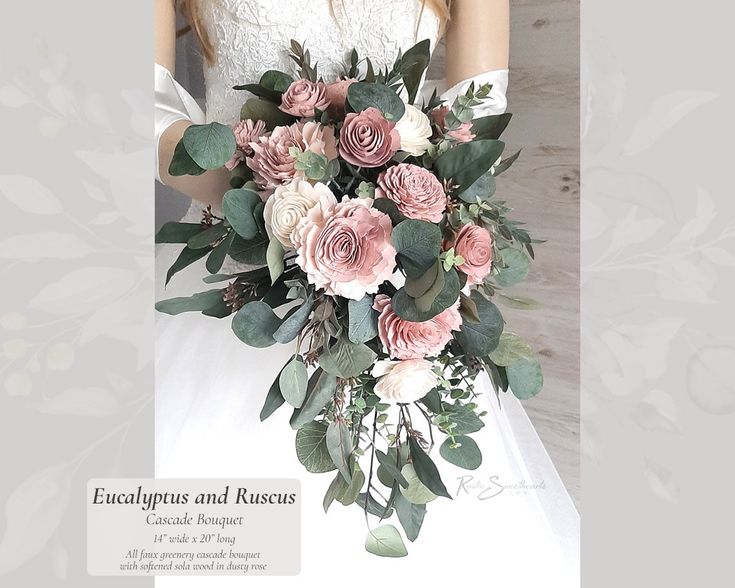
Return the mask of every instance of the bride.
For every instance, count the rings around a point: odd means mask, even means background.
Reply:
[[[296,457],[287,413],[280,411],[261,424],[258,416],[264,397],[279,369],[294,353],[291,345],[257,349],[246,347],[220,322],[200,315],[156,316],[156,474],[168,478],[298,478],[301,482],[301,578],[249,578],[247,582],[284,586],[299,580],[342,582],[357,587],[372,586],[381,580],[395,582],[431,579],[434,585],[480,580],[505,587],[578,586],[579,516],[519,402],[510,394],[502,394],[500,408],[485,376],[477,378],[487,412],[485,427],[475,436],[484,454],[482,467],[470,473],[440,460],[441,474],[454,500],[434,500],[420,536],[405,559],[378,558],[363,551],[365,532],[363,513],[357,508],[335,505],[325,515],[321,501],[331,478],[307,473]],[[235,123],[245,97],[231,86],[259,79],[264,70],[291,70],[287,50],[291,38],[304,43],[327,81],[337,78],[350,48],[370,57],[381,67],[391,64],[397,53],[428,37],[433,50],[441,36],[446,36],[446,80],[425,82],[423,91],[436,87],[450,102],[472,82],[493,84],[490,98],[482,105],[480,115],[504,112],[508,70],[508,0],[456,0],[449,5],[443,0],[188,0],[156,0],[156,105],[157,179],[194,199],[185,219],[197,223],[208,204],[217,210],[229,185],[229,173],[223,168],[195,176],[170,176],[167,171],[175,147],[188,125],[212,121]],[[183,11],[200,41],[206,85],[206,115],[175,78],[176,9]],[[164,291],[164,275],[177,253],[172,246],[160,245],[156,255],[159,300],[200,290],[203,266],[197,263],[176,275]],[[160,578],[159,587],[213,584],[215,578]],[[216,578],[223,583],[243,582],[233,578]]]

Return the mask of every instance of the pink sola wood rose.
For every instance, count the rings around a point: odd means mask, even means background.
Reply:
[[[356,82],[357,80],[352,78],[348,78],[343,80],[338,80],[334,82],[327,84],[326,89],[326,93],[329,103],[328,112],[334,117],[341,116],[344,112],[348,88],[351,84]]]
[[[441,182],[427,169],[411,164],[402,163],[391,167],[379,175],[376,193],[377,198],[387,198],[395,202],[399,211],[408,218],[437,223],[441,221],[447,206],[447,197]]]
[[[340,132],[339,153],[346,161],[354,165],[364,167],[377,167],[386,163],[396,152],[400,146],[400,137],[395,128],[395,124],[388,121],[379,110],[370,106],[361,112],[347,114],[345,121]]]
[[[233,132],[236,140],[237,148],[231,159],[224,165],[229,171],[233,170],[240,162],[245,160],[246,156],[252,155],[253,151],[250,143],[258,140],[258,138],[266,134],[266,127],[264,121],[256,121],[249,119],[237,121],[233,127]]]
[[[329,100],[327,94],[327,86],[322,82],[314,82],[304,79],[300,79],[291,83],[284,93],[282,94],[280,110],[289,114],[299,117],[312,117],[315,113],[315,109],[325,110],[329,104]]]
[[[250,142],[253,156],[246,158],[247,165],[256,173],[256,180],[262,187],[271,188],[288,183],[295,178],[303,177],[303,173],[296,169],[295,162],[289,151],[291,147],[296,147],[303,151],[307,150],[325,156],[330,160],[337,158],[336,141],[333,129],[312,121],[304,123],[300,122],[287,126],[276,127],[270,135],[260,136],[257,141]]]
[[[481,283],[490,271],[493,258],[493,240],[488,231],[481,227],[473,224],[466,224],[460,230],[455,239],[454,245],[455,254],[460,256],[464,259],[463,263],[456,267],[466,275],[468,284],[476,284]]]
[[[476,135],[471,131],[472,123],[470,122],[461,123],[456,129],[450,131],[446,131],[446,126],[445,119],[446,115],[449,111],[449,107],[445,106],[441,106],[432,110],[430,114],[432,118],[441,129],[446,132],[446,135],[461,143],[472,141]]]
[[[371,199],[351,199],[346,197],[339,204],[325,210],[320,206],[312,207],[300,222],[294,241],[298,252],[297,262],[307,275],[308,281],[319,288],[323,288],[327,294],[358,300],[368,293],[375,293],[380,285],[391,276],[394,270],[396,252],[391,240],[392,225],[388,216],[373,208]]]
[[[452,331],[460,329],[462,321],[459,311],[459,301],[430,320],[422,322],[411,322],[402,319],[395,314],[390,303],[390,298],[383,294],[378,294],[375,298],[373,308],[379,312],[378,323],[378,331],[381,342],[392,359],[418,359],[438,355],[452,338]]]

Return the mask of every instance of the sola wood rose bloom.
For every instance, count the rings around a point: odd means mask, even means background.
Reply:
[[[411,164],[402,163],[392,166],[380,174],[376,191],[376,198],[388,198],[396,204],[399,211],[406,217],[435,223],[440,222],[447,206],[447,197],[441,182],[429,171],[424,168]]]
[[[437,355],[452,338],[452,331],[460,329],[462,321],[459,311],[459,302],[429,320],[422,322],[412,322],[404,320],[397,316],[393,310],[388,296],[380,294],[375,297],[373,308],[379,312],[378,323],[378,331],[380,340],[392,359],[421,359],[425,357]]]
[[[265,203],[263,214],[267,232],[270,238],[276,238],[285,248],[289,249],[294,247],[292,235],[302,218],[306,216],[308,211],[315,206],[320,206],[323,211],[337,204],[337,200],[331,190],[324,183],[316,183],[312,186],[307,180],[296,179],[287,185],[277,187],[274,192]]]
[[[400,146],[400,137],[395,128],[395,124],[388,121],[379,110],[372,106],[359,113],[348,113],[340,133],[339,152],[344,159],[353,165],[365,167],[377,167],[383,165],[393,156]]]
[[[420,156],[424,154],[431,145],[430,138],[432,134],[432,130],[429,118],[419,108],[406,103],[404,116],[396,123],[396,129],[400,136],[400,149],[416,156]]]
[[[250,143],[253,154],[247,158],[247,164],[256,174],[256,180],[263,188],[275,187],[289,182],[296,177],[302,177],[303,173],[295,168],[295,159],[291,156],[289,151],[291,147],[296,147],[301,150],[308,150],[321,155],[325,155],[329,159],[337,158],[336,143],[333,128],[326,127],[312,121],[306,123],[299,122],[289,126],[276,127],[271,134],[262,136],[256,141]]]
[[[460,256],[464,259],[463,263],[457,266],[460,271],[467,275],[467,284],[480,284],[490,271],[493,258],[493,241],[491,235],[482,227],[472,224],[466,224],[461,228],[456,237],[454,244],[455,254]]]
[[[237,148],[231,159],[224,165],[228,170],[232,171],[240,162],[245,160],[246,156],[252,155],[253,151],[250,143],[258,140],[258,138],[266,134],[266,127],[264,121],[254,121],[250,119],[237,121],[233,127],[233,132],[236,140]]]
[[[471,132],[472,123],[470,122],[461,123],[458,128],[450,131],[446,131],[446,125],[445,118],[450,109],[446,106],[440,106],[431,111],[432,118],[448,136],[461,143],[472,141],[476,135]]]
[[[315,109],[325,110],[329,104],[329,100],[327,96],[327,86],[322,82],[313,82],[303,79],[293,81],[282,95],[280,110],[289,114],[299,117],[310,117],[315,115]]]
[[[396,252],[391,240],[392,225],[388,216],[373,208],[371,199],[350,199],[346,196],[342,202],[332,208],[325,210],[318,206],[312,207],[301,221],[294,239],[298,254],[297,262],[307,275],[308,281],[329,294],[359,300],[367,293],[375,293],[380,285],[393,274]]]
[[[326,89],[326,95],[330,104],[327,109],[332,116],[337,116],[344,113],[344,111],[348,89],[351,84],[356,82],[356,79],[348,78],[349,79],[340,80],[327,84]]]
[[[385,403],[410,403],[421,399],[437,385],[438,377],[432,369],[433,365],[430,361],[422,359],[412,359],[400,361],[378,361],[372,371],[372,375],[378,379],[374,389],[375,394]]]

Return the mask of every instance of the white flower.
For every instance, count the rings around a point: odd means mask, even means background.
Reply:
[[[396,123],[395,129],[399,132],[401,149],[415,156],[419,156],[423,155],[431,144],[429,140],[432,134],[431,124],[427,115],[423,113],[420,109],[410,104],[406,104],[404,116]]]
[[[337,204],[337,200],[331,190],[323,183],[310,184],[307,180],[296,179],[286,185],[277,187],[274,192],[265,203],[263,214],[267,232],[270,238],[276,237],[283,246],[289,249],[294,248],[296,244],[293,239],[294,232],[299,223],[314,206],[319,205],[324,210]]]
[[[386,360],[378,361],[373,368],[372,375],[379,379],[374,389],[375,393],[385,403],[411,403],[422,398],[437,385],[438,377],[434,371],[432,362],[424,359],[410,359],[412,360],[394,361]]]

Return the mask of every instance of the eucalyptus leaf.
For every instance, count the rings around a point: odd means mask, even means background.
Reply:
[[[325,513],[327,513],[329,508],[335,499],[338,499],[344,495],[348,487],[342,475],[338,472],[330,484],[324,497],[323,502],[323,508]]]
[[[250,240],[256,237],[259,233],[259,229],[254,214],[256,206],[262,202],[257,192],[246,188],[232,189],[224,194],[222,206],[222,210],[225,217],[236,232],[245,240]]]
[[[463,469],[474,470],[480,466],[482,462],[482,454],[476,442],[470,437],[462,435],[459,435],[454,438],[458,447],[453,447],[452,439],[448,437],[440,447],[440,455],[447,461]]]
[[[370,553],[383,557],[403,557],[407,555],[407,551],[399,532],[394,526],[388,524],[376,528],[370,531],[366,539],[365,548]]]
[[[413,104],[416,98],[422,79],[424,73],[429,64],[430,58],[430,43],[428,39],[424,39],[416,44],[405,52],[401,58],[400,69],[401,74],[408,96],[408,103]]]
[[[413,504],[425,504],[436,499],[437,495],[427,488],[419,478],[412,464],[405,464],[401,471],[404,478],[408,483],[407,487],[401,487],[400,492],[404,498]]]
[[[313,421],[327,404],[331,401],[336,390],[336,377],[325,372],[321,369],[317,369],[311,377],[308,385],[306,398],[303,404],[300,408],[295,410],[290,420],[290,424],[293,429],[298,429]]]
[[[212,250],[207,248],[197,249],[193,249],[186,247],[181,252],[173,264],[168,270],[166,275],[165,284],[167,285],[173,276],[180,271],[207,255]]]
[[[280,389],[280,372],[272,384],[268,392],[263,406],[260,412],[259,417],[261,422],[265,420],[275,412],[278,408],[284,404],[285,400],[282,395]]]
[[[295,118],[288,114],[281,111],[277,105],[269,101],[256,98],[251,98],[245,103],[241,109],[240,116],[241,119],[262,120],[265,124],[267,129],[270,130],[277,126],[287,126],[294,122]]]
[[[457,271],[452,267],[448,272],[444,272],[444,284],[442,290],[436,297],[427,311],[423,311],[417,307],[416,302],[406,291],[405,287],[398,290],[392,298],[391,305],[395,313],[402,319],[413,322],[421,322],[429,320],[448,308],[456,302],[460,293],[460,281]]]
[[[220,222],[212,226],[191,236],[187,242],[187,246],[191,249],[201,249],[209,247],[218,241],[228,233],[229,229],[226,223]]]
[[[279,376],[279,387],[281,394],[286,401],[295,408],[301,407],[305,399],[307,391],[308,377],[307,369],[300,357],[295,357],[285,365]]]
[[[186,151],[194,162],[203,169],[209,170],[223,167],[231,158],[237,147],[232,129],[228,126],[215,122],[202,125],[191,125],[183,133],[182,142]]]
[[[260,86],[279,94],[285,92],[294,80],[291,76],[283,72],[276,70],[267,70],[261,77],[259,81]]]
[[[415,504],[411,502],[400,493],[396,497],[394,504],[395,510],[401,525],[408,539],[413,542],[418,537],[426,512],[426,504]]]
[[[498,346],[489,354],[489,358],[498,366],[508,366],[521,359],[530,359],[534,357],[534,353],[529,344],[516,334],[509,332],[502,332]]]
[[[188,297],[178,297],[160,301],[155,304],[155,308],[160,312],[171,315],[176,315],[185,312],[201,312],[213,306],[222,301],[222,290],[218,289],[198,293]]]
[[[501,113],[503,114],[491,115],[475,118],[472,122],[471,132],[475,135],[475,140],[490,139],[498,140],[508,125],[512,117],[511,113]]]
[[[284,261],[283,257],[284,253],[284,248],[278,239],[272,238],[269,243],[266,255],[267,263],[271,279],[271,283],[274,283],[283,272],[284,268]]]
[[[530,261],[527,255],[522,251],[518,249],[508,247],[501,250],[500,254],[503,264],[507,266],[502,268],[498,273],[494,275],[494,279],[500,286],[509,287],[514,285],[524,280],[529,272],[530,266]]]
[[[508,169],[518,158],[520,156],[521,150],[520,150],[515,153],[509,157],[505,158],[498,164],[495,167],[494,175],[497,177]]]
[[[372,366],[377,356],[373,350],[361,343],[355,343],[344,337],[340,337],[336,343],[320,356],[319,361],[320,365],[326,372],[345,379],[356,377],[365,370]]]
[[[427,453],[425,453],[418,443],[413,437],[409,437],[408,441],[413,467],[418,478],[431,492],[439,496],[451,498],[441,478],[436,466]]]
[[[308,321],[309,316],[313,307],[313,298],[309,297],[297,310],[285,318],[279,328],[274,332],[273,337],[277,342],[284,344],[288,343],[294,340]]]
[[[216,245],[207,259],[206,264],[206,269],[212,274],[216,274],[222,267],[228,252],[231,246],[235,236],[235,231],[231,231],[218,245]]]
[[[483,202],[491,198],[494,194],[496,190],[496,181],[494,176],[490,170],[483,174],[465,190],[459,194],[459,198],[465,202],[472,204],[476,204],[478,200]]]
[[[390,517],[393,513],[393,508],[389,507],[383,505],[374,498],[372,494],[368,495],[364,493],[360,493],[355,501],[363,510],[367,510],[368,513],[381,519]]]
[[[186,150],[183,141],[180,140],[176,146],[168,170],[169,175],[176,177],[185,175],[196,176],[203,174],[206,170],[198,165],[191,157]]]
[[[350,341],[357,343],[365,343],[378,336],[377,324],[378,312],[373,309],[374,298],[370,295],[365,295],[361,300],[349,300],[348,305],[348,316],[349,324],[348,333]]]
[[[350,469],[350,458],[353,448],[353,444],[349,429],[343,420],[336,420],[329,424],[327,431],[326,443],[332,461],[348,483],[352,480]]]
[[[407,219],[396,226],[392,233],[392,240],[397,253],[397,257],[408,277],[413,278],[418,278],[431,268],[439,256],[442,240],[441,231],[437,225],[424,221],[413,219]]]
[[[335,465],[333,464],[327,448],[326,442],[327,424],[313,421],[306,424],[297,431],[295,443],[297,457],[308,472],[315,473],[323,473],[331,471],[335,469]]]
[[[473,291],[470,298],[475,304],[481,322],[463,321],[460,331],[455,334],[455,338],[465,352],[469,355],[476,357],[482,357],[487,355],[497,347],[504,324],[502,316],[496,306],[485,298],[477,291]]]
[[[352,504],[357,501],[361,490],[366,480],[365,475],[360,468],[358,463],[355,461],[353,468],[350,482],[342,494],[336,499],[345,506]],[[342,473],[338,475],[342,478]]]
[[[247,265],[262,265],[266,263],[266,255],[268,242],[267,238],[260,235],[251,240],[245,240],[237,234],[230,249],[229,254],[234,260]]]
[[[521,359],[516,361],[506,367],[507,378],[510,389],[517,398],[524,400],[532,397],[539,393],[543,386],[543,377],[541,367],[537,359],[535,358]]]
[[[268,347],[275,344],[274,334],[281,324],[281,320],[268,305],[260,301],[253,301],[244,305],[235,315],[232,322],[232,328],[236,336],[242,341],[252,347],[261,348]]]
[[[440,180],[448,181],[457,186],[453,194],[458,195],[468,188],[481,176],[488,171],[501,155],[504,148],[504,142],[493,140],[475,140],[475,141],[459,144],[440,155],[435,161],[434,168]]]
[[[198,223],[167,222],[160,229],[155,236],[155,243],[186,243],[193,236],[202,231],[202,226]]]
[[[448,416],[451,423],[456,424],[452,429],[453,434],[460,435],[470,434],[478,431],[485,426],[483,421],[477,415],[473,410],[462,404],[447,405],[443,414]]]
[[[370,107],[373,107],[379,110],[388,121],[396,123],[403,115],[405,111],[405,104],[395,91],[383,84],[364,82],[357,82],[350,85],[347,92],[347,100],[352,108],[355,112],[360,112]]]
[[[387,454],[380,451],[376,451],[376,456],[380,464],[378,471],[378,476],[382,483],[389,487],[392,487],[394,482],[398,482],[402,488],[407,488],[410,484],[396,464],[395,447],[393,452]]]

